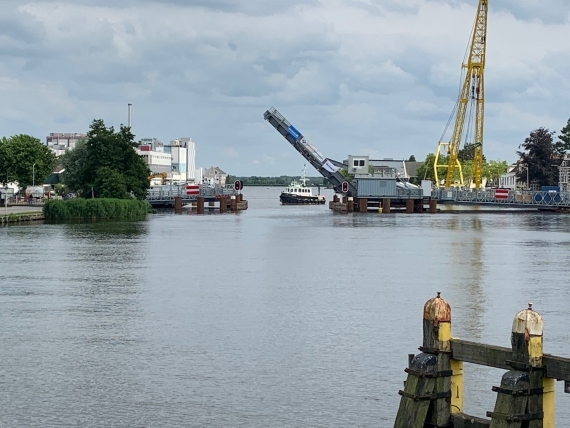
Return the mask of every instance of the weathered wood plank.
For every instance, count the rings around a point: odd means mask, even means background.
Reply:
[[[457,339],[451,339],[452,358],[460,361],[508,370],[512,368],[506,364],[506,360],[511,360],[513,354],[511,348],[502,347],[484,344]]]
[[[547,354],[544,354],[543,359],[543,364],[546,368],[546,377],[555,379],[559,380],[563,380],[570,381],[570,358],[559,357]]]
[[[451,420],[452,418],[454,428],[489,428],[491,421],[489,420],[472,416],[461,413],[451,414]]]
[[[451,339],[452,358],[469,363],[478,364],[508,370],[512,369],[505,362],[513,359],[511,348],[502,347],[484,344],[457,339]],[[570,358],[559,357],[554,355],[544,354],[543,359],[543,364],[546,369],[546,377],[551,378],[570,381]]]

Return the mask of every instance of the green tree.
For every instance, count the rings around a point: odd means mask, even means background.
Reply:
[[[68,188],[74,191],[81,189],[83,182],[82,182],[86,167],[86,161],[88,157],[86,142],[85,140],[81,140],[76,143],[75,148],[66,152],[65,154],[61,156],[62,166],[64,171],[62,175],[62,180]]]
[[[408,160],[410,162],[416,162],[416,159],[414,155],[411,155]]]
[[[17,182],[20,187],[24,189],[33,184],[42,184],[46,177],[52,173],[56,157],[54,153],[38,139],[29,135],[19,134],[7,138],[3,137],[0,141],[0,182],[4,185],[8,182]]]
[[[143,160],[134,149],[136,145],[134,137],[129,128],[122,125],[117,133],[113,127],[106,128],[103,120],[94,120],[87,135],[87,141],[65,155],[63,163],[66,170],[63,177],[64,183],[68,188],[86,197],[93,195],[97,197],[115,197],[124,198],[131,194],[140,199],[144,199],[149,185],[148,177],[150,172]]]
[[[426,157],[422,164],[417,168],[416,173],[416,180],[418,185],[422,180],[430,180],[435,181],[434,172],[435,153],[429,153]],[[440,162],[447,162],[446,158],[440,157]]]
[[[508,165],[506,161],[496,160],[492,160],[487,163],[484,163],[482,170],[482,176],[487,178],[490,183],[497,186],[499,177],[507,172],[508,168]]]
[[[566,126],[562,128],[558,137],[558,141],[555,144],[555,148],[558,153],[562,154],[570,151],[570,119],[568,119]]]
[[[558,169],[554,164],[559,163],[557,150],[553,141],[553,136],[554,132],[542,127],[531,132],[524,142],[518,147],[523,149],[517,152],[523,167],[518,169],[517,175],[517,179],[522,182],[526,182],[527,178],[527,167],[529,180],[533,184],[540,186],[550,186],[558,184]]]

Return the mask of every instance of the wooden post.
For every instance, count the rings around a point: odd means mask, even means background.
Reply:
[[[382,213],[387,214],[391,213],[390,212],[391,206],[391,199],[389,198],[384,198],[382,201]]]
[[[336,193],[333,197],[333,202],[339,202],[339,198],[337,194]]]
[[[354,212],[354,202],[353,197],[347,197],[347,212],[350,213]]]
[[[512,360],[507,363],[512,369],[503,376],[500,387],[493,387],[493,391],[498,393],[494,411],[486,414],[492,418],[490,428],[517,428],[521,427],[536,428],[544,428],[543,421],[546,415],[543,410],[543,382],[544,378],[543,363],[543,322],[541,316],[536,312],[532,310],[532,304],[529,304],[529,308],[518,312],[513,321],[511,338],[512,354]],[[548,416],[549,421],[554,422],[554,414]]]
[[[451,411],[451,400],[452,396],[451,389],[451,309],[449,304],[445,300],[440,297],[439,291],[437,297],[429,300],[424,307],[424,314],[423,343],[422,352],[433,353],[437,356],[437,375],[434,393],[437,397],[433,403],[432,419],[431,423],[436,426],[444,426],[449,423]],[[457,391],[457,397],[463,397],[462,391]],[[460,409],[463,403],[460,403]]]
[[[239,203],[240,202],[244,201],[243,200],[243,195],[241,192],[238,196]]]
[[[414,209],[414,201],[413,199],[410,199],[406,200],[406,213],[411,214],[413,213]]]
[[[542,369],[543,345],[543,321],[541,316],[532,309],[531,303],[528,308],[519,312],[514,318],[511,339],[514,360],[528,367],[529,375],[530,388],[537,390],[543,388],[544,372]],[[539,393],[530,395],[528,401],[528,409],[527,413],[531,415],[537,415],[543,413],[543,394]],[[543,428],[542,418],[529,421],[528,428]],[[550,417],[554,418],[554,414]]]
[[[439,291],[437,297],[429,300],[424,306],[423,327],[423,345],[420,349],[422,353],[414,357],[411,361],[410,367],[405,370],[408,374],[404,390],[399,392],[402,397],[395,423],[393,428],[422,428],[428,424],[432,426],[444,426],[449,425],[452,399],[451,384],[451,309],[448,303],[440,297]],[[457,394],[462,397],[462,390]]]
[[[181,214],[182,212],[182,197],[178,196],[177,195],[174,199],[174,209],[176,214]]]
[[[196,203],[198,204],[196,206],[197,210],[197,214],[204,214],[204,197],[199,196],[197,199]]]
[[[359,204],[359,211],[363,213],[366,213],[368,209],[368,199],[364,198],[360,198],[359,200],[358,198]]]
[[[437,213],[437,200],[433,199],[430,199],[429,202],[429,213],[433,214]]]
[[[226,213],[227,211],[227,201],[225,196],[221,196],[219,200],[220,208],[220,213]]]
[[[343,204],[347,204],[348,202],[348,198],[347,196],[343,196],[342,198],[342,202]]]
[[[231,196],[230,207],[231,211],[233,212],[237,212],[237,202],[236,196]]]

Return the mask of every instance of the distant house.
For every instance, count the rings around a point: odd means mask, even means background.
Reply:
[[[528,187],[527,183],[521,182],[517,180],[517,175],[519,171],[523,171],[527,168],[522,164],[516,163],[509,166],[507,172],[499,177],[499,188],[503,188],[512,190],[525,188]]]
[[[227,173],[226,173],[218,167],[212,167],[205,169],[203,175],[203,181],[208,183],[213,184],[225,185],[226,183]]]

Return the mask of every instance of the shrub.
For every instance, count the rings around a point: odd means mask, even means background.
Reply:
[[[121,199],[99,198],[91,199],[78,198],[66,200],[50,200],[45,203],[43,209],[44,216],[48,220],[92,219],[119,219],[143,217],[151,210],[150,204],[146,201],[134,199]]]

